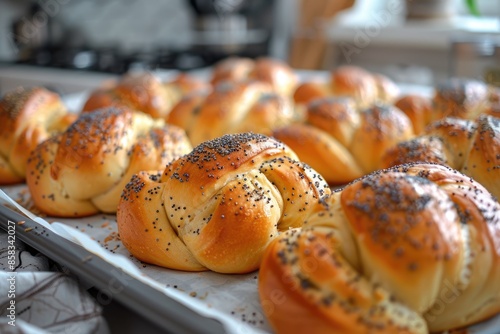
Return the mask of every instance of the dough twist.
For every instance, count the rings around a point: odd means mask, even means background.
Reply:
[[[169,268],[191,271],[209,270],[225,273],[243,273],[253,271],[259,267],[263,252],[270,241],[289,228],[301,226],[302,222],[313,212],[321,198],[331,192],[319,174],[297,160],[294,153],[282,143],[262,135],[245,133],[234,135],[227,135],[199,145],[192,152],[168,165],[163,173],[140,173],[131,180],[122,196],[117,214],[118,227],[121,239],[128,250],[140,260]]]
[[[155,120],[145,114],[124,109],[109,108],[81,115],[65,132],[42,143],[32,153],[28,161],[27,183],[35,204],[41,210],[51,216],[75,217],[91,215],[100,212],[115,213],[117,208],[121,192],[132,176],[141,170],[161,168],[174,159],[190,151],[191,146],[183,130],[173,126],[165,126],[163,121]]]
[[[440,165],[417,164],[405,165],[371,174],[352,183],[326,200],[325,208],[313,214],[302,228],[288,231],[272,242],[265,254],[259,274],[259,291],[263,309],[277,333],[302,332],[327,333],[415,333],[439,332],[470,325],[488,318],[500,311],[500,205],[485,188],[459,172]]]

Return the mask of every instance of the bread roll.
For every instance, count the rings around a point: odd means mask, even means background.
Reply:
[[[347,96],[352,97],[359,106],[365,108],[375,103],[378,96],[378,88],[374,77],[368,71],[356,66],[341,66],[331,73],[331,88],[334,96]]]
[[[295,91],[293,98],[295,103],[299,105],[305,105],[312,101],[316,99],[329,97],[333,95],[330,89],[327,84],[319,82],[304,82],[299,85]]]
[[[249,58],[239,57],[229,57],[222,60],[215,64],[212,72],[210,81],[212,85],[216,85],[220,82],[224,81],[235,82],[246,81],[250,76],[255,64],[254,60]]]
[[[421,161],[438,163],[447,165],[471,177],[483,185],[495,196],[500,198],[500,153],[500,119],[487,115],[481,115],[476,121],[459,119],[450,117],[433,123],[427,127],[424,135],[399,143],[386,151],[383,158],[383,166],[388,167],[404,163]]]
[[[372,73],[377,87],[377,100],[382,102],[391,103],[395,101],[399,97],[401,93],[399,87],[395,83],[395,82],[390,79],[386,76],[376,73]]]
[[[296,88],[298,80],[296,75],[290,67],[284,62],[280,60],[268,57],[261,57],[254,60],[253,59],[238,57],[229,57],[216,64],[212,74],[211,82],[214,86],[221,82],[242,82],[250,80],[256,80],[270,85],[274,92],[282,95],[291,96]]]
[[[305,124],[294,124],[273,130],[273,136],[282,141],[289,146],[296,152],[300,159],[316,170],[332,185],[344,184],[375,170],[381,168],[382,156],[388,148],[413,136],[412,128],[408,117],[397,108],[387,105],[376,105],[361,112],[356,109],[354,101],[349,98],[325,98],[312,101],[308,106]]]
[[[273,129],[290,123],[294,118],[294,112],[291,102],[287,97],[274,93],[268,85],[257,81],[239,82],[233,82],[225,81],[216,85],[210,94],[191,94],[180,101],[173,109],[171,115],[167,118],[167,122],[182,127],[186,132],[194,146],[206,141],[219,137],[225,134],[249,132],[256,132],[269,135]]]
[[[316,172],[297,160],[295,154],[287,147],[274,139],[257,134],[244,133],[223,136],[200,144],[190,153],[170,163],[162,173],[138,173],[128,184],[121,198],[117,215],[118,230],[123,244],[139,260],[168,268],[191,271],[210,270],[222,273],[245,273],[258,269],[265,247],[283,231],[300,225],[316,208],[319,201],[330,192],[328,186]]]
[[[30,88],[20,88],[7,93],[0,101],[0,185],[19,183],[25,181],[27,159],[32,150],[40,143],[56,133],[63,131],[76,119],[77,115],[69,113],[57,94],[40,87]]]
[[[191,146],[183,130],[173,126],[165,126],[162,120],[154,120],[146,114],[125,109],[107,108],[95,112],[82,114],[65,132],[39,145],[30,156],[27,167],[27,184],[35,205],[42,211],[51,216],[68,217],[79,217],[95,214],[99,212],[112,213],[116,212],[121,192],[132,176],[141,170],[158,169],[162,168],[170,161],[190,151]]]
[[[426,126],[437,119],[438,117],[434,111],[432,99],[419,95],[410,94],[401,97],[393,104],[402,111],[409,117],[413,127],[414,134],[420,134],[424,131]]]
[[[330,72],[330,78],[327,82],[311,81],[299,84],[294,93],[294,102],[299,105],[304,105],[318,98],[335,97],[351,97],[359,108],[366,108],[371,106],[376,103],[392,104],[400,94],[399,88],[392,80],[385,76],[377,73],[372,73],[358,66],[341,66]]]
[[[166,118],[166,122],[173,125],[177,126],[185,130],[188,135],[191,131],[192,125],[195,119],[199,113],[202,105],[209,93],[205,91],[197,91],[199,92],[194,92],[183,97],[179,102],[175,104],[171,111]]]
[[[83,108],[83,112],[89,112],[103,108],[112,106],[119,107],[126,107],[135,110],[141,111],[155,118],[165,118],[173,107],[184,95],[194,91],[209,89],[209,84],[185,74],[180,75],[170,82],[164,83],[152,73],[148,72],[132,72],[123,76],[116,85],[110,88],[99,89],[93,92],[86,102]]]
[[[493,316],[500,311],[500,205],[484,187],[461,173],[440,165],[416,164],[380,171],[359,179],[325,200],[325,208],[313,214],[301,229],[292,229],[280,235],[266,250],[259,274],[259,294],[264,312],[277,333],[303,332],[320,333],[415,333],[440,332],[473,324]]]
[[[463,78],[452,78],[436,86],[435,93],[433,100],[435,111],[439,116],[436,119],[448,117],[453,117],[465,119],[476,119],[478,116],[486,111],[494,98],[494,91],[485,83],[481,81]]]

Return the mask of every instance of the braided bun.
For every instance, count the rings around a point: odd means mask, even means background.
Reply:
[[[394,82],[384,75],[369,72],[360,67],[354,66],[341,66],[330,73],[330,77],[329,81],[324,83],[318,82],[304,82],[297,87],[294,93],[294,102],[300,105],[306,104],[318,98],[335,97],[348,97],[352,98],[358,107],[363,108],[369,107],[376,103],[380,103],[391,104],[398,97],[400,92],[398,87]]]
[[[389,167],[404,163],[424,161],[444,164],[456,169],[469,176],[483,185],[494,195],[500,198],[500,168],[498,168],[500,157],[500,119],[487,115],[481,115],[476,121],[453,118],[447,118],[433,123],[427,127],[423,135],[400,143],[387,150],[383,157],[383,167]]]
[[[491,105],[497,98],[497,91],[481,81],[462,78],[452,78],[436,86],[435,93],[433,100],[436,115],[438,120],[447,117],[452,117],[464,119],[475,119],[481,114],[486,112]]]
[[[0,185],[19,183],[24,181],[26,174],[26,165],[28,157],[32,150],[40,143],[56,133],[63,131],[75,120],[77,116],[69,113],[57,94],[40,87],[30,89],[19,88],[6,94],[0,101]]]
[[[244,82],[250,80],[256,80],[268,84],[275,93],[288,96],[292,95],[296,87],[298,79],[292,69],[284,62],[280,60],[267,57],[261,57],[254,60],[248,58],[234,57],[229,57],[216,64],[213,71],[211,81],[213,85],[227,81],[235,83],[240,82]]]
[[[124,109],[110,108],[84,114],[63,133],[39,145],[29,157],[27,169],[27,183],[35,205],[42,211],[51,216],[76,217],[91,215],[100,212],[115,213],[121,192],[132,176],[140,170],[161,168],[174,159],[190,151],[191,146],[183,130],[173,126],[165,126],[162,121],[153,119],[145,114]]]
[[[348,98],[325,98],[315,100],[308,105],[305,124],[298,123],[273,130],[273,136],[282,141],[289,146],[296,152],[300,159],[316,170],[331,184],[343,184],[351,181],[365,174],[379,169],[382,163],[381,159],[386,150],[401,141],[409,139],[413,134],[410,122],[407,116],[398,109],[388,105],[376,105],[361,112],[356,109],[354,101]]]
[[[431,99],[423,96],[417,95],[405,95],[398,99],[394,104],[394,105],[406,114],[409,118],[412,124],[413,128],[413,132],[416,134],[421,134],[430,123],[436,120],[436,115],[434,111]]]
[[[441,165],[418,164],[405,165],[371,174],[352,183],[326,200],[324,209],[313,214],[301,229],[287,231],[271,243],[264,256],[259,275],[259,293],[264,311],[277,333],[299,332],[332,333],[415,333],[439,332],[470,325],[495,315],[500,309],[500,206],[486,189],[463,174]]]
[[[249,132],[256,132],[269,135],[272,129],[290,123],[294,116],[292,105],[288,98],[273,92],[268,85],[256,81],[242,82],[229,82],[225,81],[216,85],[210,94],[192,94],[184,98],[175,106],[167,119],[168,123],[182,127],[188,135],[193,145],[197,145],[205,141],[217,138],[225,134]]]
[[[208,89],[208,84],[189,76],[185,74],[181,74],[177,78],[170,82],[164,83],[152,73],[146,72],[140,72],[125,74],[116,85],[110,88],[96,90],[90,95],[83,108],[84,112],[90,112],[103,108],[112,106],[119,107],[124,107],[144,112],[155,118],[165,118],[168,114],[173,106],[186,94],[193,91],[204,90]]]
[[[298,162],[294,153],[284,145],[273,139],[259,134],[244,133],[224,136],[201,144],[191,152],[168,165],[163,174],[142,172],[134,177],[123,192],[117,215],[118,228],[123,245],[139,260],[165,267],[188,271],[211,270],[223,273],[241,273],[250,272],[258,268],[265,248],[282,231],[299,226],[313,212],[321,198],[330,193],[328,186],[319,175],[302,163]]]

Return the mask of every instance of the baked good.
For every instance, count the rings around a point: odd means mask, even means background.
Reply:
[[[394,106],[378,104],[359,112],[353,99],[344,97],[315,99],[308,105],[305,123],[296,123],[274,130],[272,135],[289,146],[296,152],[300,159],[316,170],[331,184],[344,184],[380,168],[382,163],[381,159],[386,150],[401,141],[407,140],[413,136],[412,128],[408,117]]]
[[[21,87],[5,94],[0,101],[0,185],[13,184],[23,182],[26,174],[26,162],[31,151],[40,143],[56,133],[64,130],[76,119],[77,115],[68,112],[59,95],[42,87],[28,88]]]
[[[377,101],[383,101],[381,102],[391,103],[395,101],[400,95],[400,89],[398,85],[388,77],[384,75],[377,73],[372,73],[373,78],[374,78],[377,89]]]
[[[215,64],[212,74],[211,82],[214,86],[223,81],[235,82],[239,82],[251,80],[255,80],[263,82],[271,86],[274,92],[284,95],[291,96],[296,88],[298,82],[298,78],[290,66],[281,60],[268,57],[260,57],[254,60],[249,58],[239,57],[228,57]]]
[[[464,78],[451,78],[436,86],[433,101],[435,112],[437,115],[437,119],[448,117],[453,117],[465,119],[476,119],[480,114],[484,113],[490,108],[491,104],[498,100],[498,90],[490,86],[482,81]]]
[[[117,214],[117,221],[120,238],[126,248],[139,260],[168,268],[190,271],[210,270],[222,273],[245,273],[258,269],[265,247],[282,231],[299,226],[314,210],[321,199],[331,192],[319,174],[297,160],[294,153],[287,147],[274,139],[259,134],[245,133],[223,136],[200,144],[190,153],[169,164],[163,172],[142,172],[134,176],[122,194]]]
[[[331,97],[351,97],[360,108],[366,108],[376,103],[393,103],[400,93],[398,86],[389,78],[381,74],[370,72],[358,66],[346,65],[337,68],[330,73],[330,79],[326,82],[322,82],[318,81],[314,82],[310,81],[301,83],[296,89],[294,93],[294,101],[298,104],[306,104],[318,98]]]
[[[333,95],[329,88],[326,84],[319,81],[309,81],[299,84],[294,93],[293,97],[294,101],[297,105],[306,105],[310,102],[316,99],[328,97]]]
[[[301,229],[294,229],[281,234],[266,250],[259,273],[259,295],[264,312],[277,333],[416,333],[441,332],[470,325],[493,316],[500,311],[500,205],[485,188],[467,176],[447,167],[428,164],[414,164],[376,172],[354,182],[326,199],[324,209],[313,214]]]
[[[166,126],[162,120],[155,120],[146,114],[118,108],[106,108],[95,112],[82,114],[65,132],[42,143],[33,151],[28,160],[27,171],[27,184],[36,207],[50,216],[69,217],[78,217],[91,215],[99,212],[112,213],[116,212],[121,192],[132,176],[140,170],[159,169],[175,158],[191,151],[191,146],[183,130],[174,126]]]
[[[471,177],[483,185],[494,195],[500,198],[500,119],[483,113],[476,121],[459,119],[450,117],[437,121],[428,126],[423,135],[400,143],[387,150],[383,158],[383,167],[388,167],[404,163],[422,161],[438,163],[447,165]]]
[[[212,85],[216,85],[218,83],[222,81],[238,82],[242,81],[246,81],[250,76],[253,69],[255,65],[255,61],[253,59],[242,57],[229,57],[220,61],[214,65],[212,72],[210,81]]]
[[[409,117],[412,124],[414,133],[417,134],[421,134],[425,129],[425,127],[437,119],[438,117],[434,110],[433,106],[432,99],[421,95],[409,94],[401,97],[395,101],[394,105],[402,111]]]
[[[378,88],[374,77],[368,71],[356,66],[341,66],[331,73],[330,87],[334,96],[348,96],[353,98],[356,102],[356,103],[362,107],[368,107],[376,101],[378,94]]]
[[[154,118],[165,118],[173,107],[180,99],[184,95],[194,91],[209,89],[209,84],[186,74],[181,74],[173,80],[169,82],[163,82],[156,76],[149,72],[131,72],[126,74],[112,87],[101,88],[91,93],[83,107],[83,112],[91,112],[106,107],[114,106],[119,107],[125,107],[143,112],[150,115]]]
[[[290,123],[294,117],[294,111],[290,99],[282,95],[273,92],[269,86],[261,82],[256,81],[236,82],[225,81],[216,85],[211,93],[189,94],[177,104],[167,118],[167,122],[182,127],[186,132],[194,146],[206,141],[219,137],[225,134],[249,132],[256,132],[269,135],[274,128]]]
[[[197,91],[186,95],[179,100],[173,107],[170,112],[165,119],[167,123],[177,126],[185,130],[188,136],[192,129],[192,125],[196,117],[199,112],[202,105],[209,93],[205,91]]]

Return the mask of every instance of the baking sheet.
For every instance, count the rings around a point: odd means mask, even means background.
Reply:
[[[28,209],[27,215],[41,225],[40,229],[48,229],[69,240],[81,246],[105,260],[112,266],[121,269],[136,279],[145,283],[186,306],[201,315],[221,322],[228,333],[250,333],[255,334],[272,332],[259,303],[257,289],[258,272],[242,275],[227,275],[210,272],[192,273],[171,270],[144,263],[132,257],[119,241],[116,220],[114,215],[98,215],[85,218],[73,219],[57,219],[36,216],[28,191],[25,185],[5,187],[0,192],[0,205],[20,206],[19,210]],[[469,333],[492,334],[500,333],[500,315],[488,321],[470,328]]]
[[[218,320],[223,324],[229,333],[265,333],[271,331],[259,304],[257,290],[257,272],[244,275],[226,275],[209,272],[193,273],[170,270],[141,262],[131,256],[121,243],[118,237],[116,219],[115,215],[99,215],[77,219],[54,219],[47,217],[41,218],[31,212],[32,206],[30,197],[26,185],[1,188],[5,191],[0,193],[0,203],[14,205],[12,199],[30,212],[31,218],[40,224],[40,229],[44,228],[49,229],[104,259],[112,265],[125,271],[135,278],[155,288],[204,316]]]
[[[257,286],[258,273],[254,272],[246,275],[227,275],[210,272],[190,273],[171,270],[143,263],[132,257],[119,240],[115,215],[97,215],[90,217],[78,219],[55,219],[48,217],[38,217],[36,211],[33,207],[26,185],[19,185],[0,188],[0,204],[19,205],[29,211],[24,213],[41,225],[40,229],[48,229],[69,240],[79,245],[108,262],[110,266],[121,269],[136,279],[150,286],[171,298],[183,304],[200,315],[220,321],[228,333],[270,333],[271,329],[263,313],[258,299]],[[471,328],[469,333],[493,334],[500,333],[500,316],[489,321]],[[80,93],[63,97],[70,111],[78,112],[89,92]],[[433,93],[431,88],[417,86],[400,86],[403,93],[417,93],[428,97]],[[299,73],[301,81],[306,81],[311,77],[317,78],[320,73],[313,71],[304,71]],[[201,77],[208,75],[202,71],[193,75]],[[174,74],[167,73],[170,78]]]

